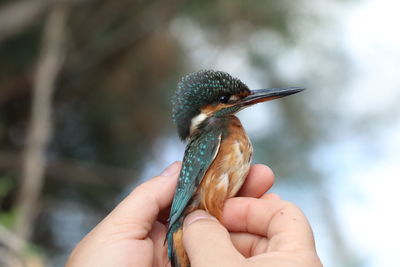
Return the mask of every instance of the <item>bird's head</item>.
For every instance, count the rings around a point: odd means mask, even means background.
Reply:
[[[225,72],[209,70],[203,70],[198,72],[192,73],[182,78],[178,85],[178,88],[173,97],[173,119],[177,126],[178,132],[181,139],[185,139],[195,133],[201,125],[209,119],[221,117],[233,114],[244,108],[254,104],[282,97],[302,91],[305,88],[296,87],[250,90],[244,83]]]

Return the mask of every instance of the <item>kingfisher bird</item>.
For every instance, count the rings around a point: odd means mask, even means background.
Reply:
[[[203,70],[186,75],[182,78],[172,99],[173,107],[173,117],[180,139],[188,141],[185,151],[178,182],[171,208],[169,219],[169,225],[166,239],[168,246],[168,256],[173,267],[188,267],[190,263],[183,247],[182,238],[182,228],[184,217],[189,213],[197,209],[203,209],[220,220],[225,200],[236,195],[248,174],[251,163],[253,151],[251,143],[240,121],[235,115],[239,111],[254,104],[298,93],[305,89],[298,87],[276,88],[251,90],[241,81],[222,71]]]

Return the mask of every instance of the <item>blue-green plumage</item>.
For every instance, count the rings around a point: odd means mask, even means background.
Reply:
[[[168,255],[170,259],[174,259],[173,246],[173,233],[177,231],[182,226],[183,218],[183,213],[187,207],[192,197],[196,191],[205,173],[215,157],[221,138],[221,129],[217,128],[211,128],[209,131],[197,136],[193,138],[187,146],[182,164],[182,168],[179,177],[178,185],[175,194],[171,209],[169,220],[169,227],[167,236],[168,246]]]
[[[250,92],[247,86],[237,78],[234,78],[227,73],[221,71],[203,70],[198,72],[192,73],[182,78],[178,85],[178,88],[172,99],[173,107],[173,120],[177,126],[179,135],[182,139],[186,139],[189,135],[190,123],[193,117],[200,113],[200,108],[209,104],[218,104],[221,97],[234,95],[243,92]]]
[[[208,180],[228,182],[222,185],[231,188],[240,188],[251,162],[251,145],[239,121],[233,114],[246,106],[299,92],[304,89],[298,87],[263,89],[251,91],[244,83],[224,72],[207,70],[186,75],[179,83],[178,88],[173,97],[173,119],[177,126],[178,133],[181,139],[188,140],[188,144],[185,151],[180,174],[170,213],[167,237],[168,249],[168,256],[173,266],[186,266],[190,264],[183,249],[182,240],[176,242],[175,237],[180,231],[186,213],[197,208],[202,208],[208,210],[208,204],[199,204],[203,199],[216,194],[214,187],[209,188],[199,196],[198,191],[205,174]],[[220,177],[212,178],[207,172],[216,158],[215,166],[224,165],[224,173],[219,173]],[[223,153],[218,154],[221,146],[226,148],[226,143],[237,145],[241,143],[249,151],[244,152],[239,149],[225,149]],[[217,155],[225,156],[226,153],[231,154],[236,153],[233,158],[237,159],[237,166],[232,166],[229,161],[219,159]],[[239,180],[231,180],[233,175],[230,170],[243,170],[247,170],[238,172],[241,176]],[[224,199],[223,197],[218,204],[217,214],[222,207]],[[229,131],[230,127],[237,129],[236,136]],[[179,245],[180,253],[176,252]],[[231,142],[224,142],[230,138]],[[225,181],[221,177],[228,177]],[[237,191],[232,192],[233,196]]]
[[[174,255],[173,235],[182,225],[185,210],[189,205],[201,182],[205,173],[211,164],[217,152],[221,139],[222,129],[218,127],[204,127],[202,131],[191,137],[185,151],[177,187],[171,209],[169,220],[169,227],[167,236],[168,250],[168,255],[173,265],[178,265],[177,259]],[[173,120],[177,126],[179,136],[183,139],[187,139],[191,133],[189,132],[193,117],[201,113],[201,108],[207,105],[216,105],[220,103],[221,97],[228,97],[243,92],[250,92],[247,86],[238,79],[234,78],[227,73],[219,71],[204,70],[184,76],[179,83],[178,88],[172,100],[173,104]]]

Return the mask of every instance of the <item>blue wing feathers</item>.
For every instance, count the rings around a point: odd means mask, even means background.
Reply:
[[[177,231],[181,226],[183,220],[182,216],[186,208],[190,203],[191,200],[203,178],[207,170],[213,161],[218,151],[221,139],[221,130],[217,128],[197,136],[190,141],[186,148],[177,187],[171,208],[169,220],[169,226],[167,235],[168,247],[168,255],[172,264],[175,262],[173,250],[173,238],[172,240],[173,233]]]
[[[185,152],[181,171],[177,187],[171,209],[170,218],[170,224],[173,224],[179,218],[197,189],[205,173],[215,157],[217,148],[219,147],[221,133],[210,132],[200,136],[189,143]]]

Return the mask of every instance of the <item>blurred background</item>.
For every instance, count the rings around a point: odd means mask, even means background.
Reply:
[[[399,194],[400,162],[400,36],[398,32],[400,3],[394,0],[227,1],[59,0],[0,0],[0,266],[63,266],[71,250],[81,238],[139,183],[157,174],[171,162],[182,158],[185,144],[179,141],[171,117],[170,98],[181,76],[200,69],[215,69],[225,71],[240,79],[252,89],[281,86],[304,86],[308,89],[299,95],[255,106],[238,114],[252,139],[255,151],[254,162],[268,164],[276,174],[276,182],[272,191],[300,206],[308,217],[314,230],[318,252],[325,266],[400,266]]]

